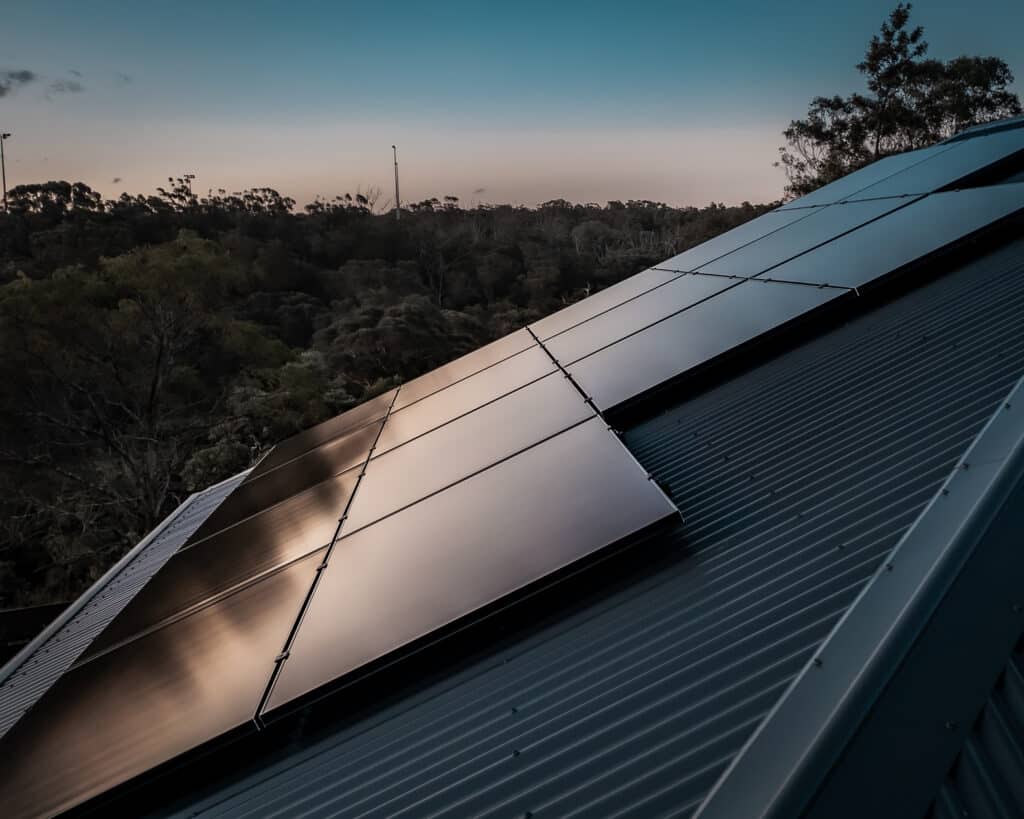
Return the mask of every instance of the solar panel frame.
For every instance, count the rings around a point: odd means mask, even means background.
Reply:
[[[338,540],[264,709],[264,716],[339,680],[467,615],[678,512],[599,417],[594,417],[389,517]],[[386,611],[376,603],[389,600]]]
[[[292,626],[299,601],[305,596],[323,553],[316,553],[194,614],[67,672],[4,737],[5,763],[0,768],[0,790],[4,795],[7,816],[50,815],[62,812],[213,739],[250,725],[277,655]]]
[[[568,372],[601,411],[607,411],[703,364],[723,353],[845,294],[847,291],[800,284],[785,284],[754,279],[740,282],[716,296],[623,339],[567,366]]]

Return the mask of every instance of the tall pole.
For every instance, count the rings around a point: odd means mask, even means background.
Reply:
[[[2,177],[3,203],[4,212],[7,213],[8,211],[7,192],[6,183],[5,162],[3,148],[3,143],[12,135],[9,133],[0,133],[0,177]]]
[[[400,205],[399,182],[397,155],[397,150],[395,145],[392,145],[394,157],[395,190],[395,209],[396,221],[400,219]]]

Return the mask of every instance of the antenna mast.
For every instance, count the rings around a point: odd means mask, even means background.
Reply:
[[[399,178],[396,146],[392,145],[394,160],[395,190],[395,211],[396,221],[400,220],[400,206],[399,183]]]

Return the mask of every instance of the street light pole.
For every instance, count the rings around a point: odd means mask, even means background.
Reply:
[[[9,133],[0,133],[0,177],[2,177],[3,203],[4,212],[8,213],[7,192],[5,166],[5,162],[3,148],[3,143],[12,135]]]
[[[397,156],[397,150],[395,145],[392,145],[394,157],[395,190],[395,209],[396,221],[400,220],[400,206],[399,183]]]

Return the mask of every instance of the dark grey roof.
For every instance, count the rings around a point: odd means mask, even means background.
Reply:
[[[224,817],[257,810],[261,815],[647,815],[692,812],[935,493],[1024,369],[1024,242],[1017,242],[692,399],[627,432],[624,439],[642,463],[667,486],[686,519],[661,545],[678,550],[679,560],[647,580],[576,614],[332,737],[256,771],[181,812]]]
[[[245,476],[244,473],[189,496],[183,503],[42,633],[0,670],[0,736],[4,735],[74,662],[111,621]]]
[[[957,757],[956,761],[941,787],[929,814],[930,819],[992,819],[1024,815],[1024,638],[1014,649],[990,694],[979,717]]]

